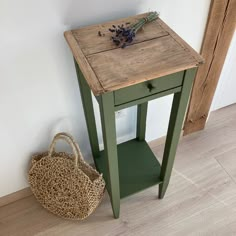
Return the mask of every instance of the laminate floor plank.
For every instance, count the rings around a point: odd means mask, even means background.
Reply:
[[[130,236],[134,235],[157,236],[163,236],[174,235],[178,236],[201,235],[207,236],[218,235],[230,236],[236,235],[236,131],[236,105],[219,110],[212,113],[210,117],[205,130],[182,138],[179,145],[173,172],[168,190],[164,199],[160,200],[157,198],[158,192],[158,185],[132,196],[122,199],[121,204],[121,213],[120,218],[116,220],[113,218],[112,211],[108,195],[106,194],[101,204],[95,212],[87,219],[81,222],[61,219],[48,212],[31,196],[25,198],[4,206],[0,207],[0,236],[26,236],[30,235],[45,236],[57,235],[58,236],[72,236],[76,235],[91,236],[95,235],[108,236]],[[150,145],[160,161],[163,151],[163,143],[154,141]]]
[[[221,235],[231,236],[236,235],[236,212],[233,212],[230,208],[225,206],[221,204],[215,204],[202,211],[198,212],[187,219],[180,222],[172,225],[163,229],[158,232],[158,235],[163,236],[184,236],[182,235],[191,236],[199,235],[203,236],[206,235],[223,236]]]

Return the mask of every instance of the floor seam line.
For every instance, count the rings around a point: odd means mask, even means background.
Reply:
[[[233,182],[234,183],[236,184],[236,182],[233,178],[227,171],[221,163],[215,158],[214,158],[224,171],[230,178]]]
[[[211,194],[209,190],[205,190],[207,189],[201,187],[189,178],[187,177],[183,174],[175,169],[176,173],[183,177],[183,178],[189,182],[193,185],[198,189],[205,192],[219,203],[223,204],[224,206],[228,206],[228,204],[227,204],[223,201],[218,199],[217,197],[212,194]]]

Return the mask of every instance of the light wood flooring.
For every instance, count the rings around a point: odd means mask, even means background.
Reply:
[[[108,196],[106,195],[102,203],[93,215],[83,222],[69,221],[58,218],[44,210],[36,201],[33,196],[30,196],[7,205],[0,208],[0,236],[14,235],[21,236],[34,235],[41,236],[45,235],[70,236],[76,235],[91,236],[95,235],[100,236],[121,236],[125,235],[130,236],[134,235],[157,236],[178,235],[182,236],[199,235],[236,236],[236,105],[232,105],[212,113],[208,122],[205,130],[182,138],[178,150],[171,182],[164,200],[157,199],[158,187],[153,187],[138,194],[129,197],[121,201],[121,212],[120,219],[116,220],[112,218],[112,212]],[[150,145],[155,153],[161,157],[163,146],[153,141]]]

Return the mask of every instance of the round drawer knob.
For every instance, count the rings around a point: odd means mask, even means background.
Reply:
[[[150,93],[155,87],[150,83],[149,84],[148,82],[147,87],[149,90]]]

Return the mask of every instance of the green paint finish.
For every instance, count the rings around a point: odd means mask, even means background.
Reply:
[[[127,142],[117,145],[118,151],[119,176],[120,184],[120,197],[123,198],[160,183],[160,175],[161,167],[158,161],[148,145],[145,141],[138,141],[136,138]],[[101,150],[100,157],[96,159],[96,164],[100,172],[103,173],[105,181],[108,182],[109,180],[109,174],[108,170],[106,166],[105,157],[105,152]],[[107,185],[107,189],[110,194],[110,185]]]
[[[91,91],[89,87],[86,82],[84,77],[80,70],[80,69],[76,61],[74,59],[75,64],[78,81],[79,82],[81,98],[83,106],[88,132],[91,148],[94,160],[99,154],[99,148],[97,132],[95,120],[93,105],[92,100]]]
[[[163,198],[165,194],[167,187],[168,186],[175,157],[177,147],[180,135],[187,105],[195,73],[196,69],[192,69],[185,72],[185,75],[183,83],[183,87],[181,92],[175,93],[173,100],[172,107],[169,124],[166,141],[163,157],[161,172],[161,179],[163,182],[159,187],[159,198]]]
[[[114,100],[114,96],[112,92],[101,95],[100,102],[100,110],[102,126],[103,133],[104,149],[104,154],[102,158],[101,156],[95,160],[96,164],[99,170],[99,166],[98,164],[101,159],[104,164],[104,169],[106,169],[106,181],[107,187],[109,191],[113,212],[115,218],[119,218],[120,206],[120,187],[119,180],[118,159],[117,155],[116,134],[115,119]]]
[[[138,140],[145,140],[146,124],[147,110],[148,106],[148,102],[145,103],[141,104],[140,103],[137,107],[137,133],[136,135]]]
[[[183,77],[184,72],[179,72],[177,73],[165,76],[152,80],[148,81],[135,85],[120,89],[114,92],[115,100],[115,105],[119,105],[124,103],[148,96],[173,88],[177,87],[182,85]]]
[[[106,187],[110,196],[114,217],[118,219],[120,210],[120,199],[143,190],[154,185],[159,184],[159,198],[163,198],[169,183],[170,178],[183,121],[196,69],[180,72],[153,80],[145,82],[112,92],[105,93],[100,96],[96,97],[100,107],[101,118],[104,144],[104,151],[99,151],[98,140],[92,101],[91,92],[76,62],[75,63],[81,94],[89,136],[91,146],[96,166],[99,171],[104,174],[104,178],[106,182]],[[145,140],[146,121],[148,101],[171,94],[174,94],[169,124],[163,158],[161,166],[152,152]],[[137,138],[121,144],[117,145],[116,142],[115,111],[129,107],[134,105],[138,105],[137,118]]]
[[[161,97],[175,93],[181,91],[182,87],[183,86],[178,86],[180,87],[173,88],[156,94],[148,96],[149,97],[140,98],[140,99],[129,102],[115,106],[115,111],[119,110],[132,106],[144,103],[155,99]]]

